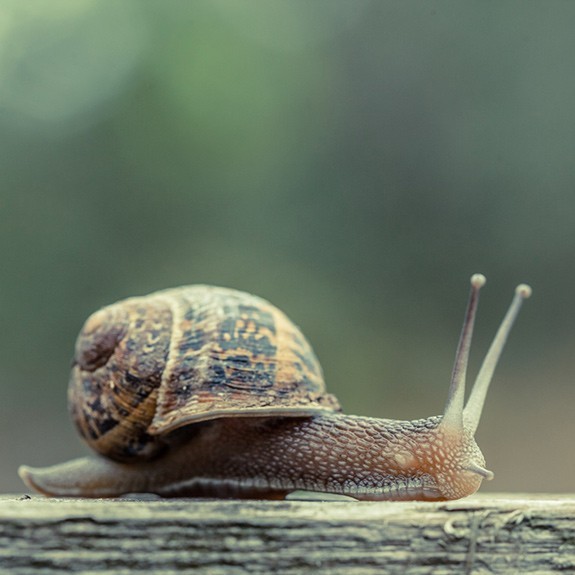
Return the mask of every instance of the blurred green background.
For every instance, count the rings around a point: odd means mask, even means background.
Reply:
[[[489,278],[481,303],[471,367],[473,376],[519,281],[531,283],[535,291],[520,317],[490,391],[478,439],[496,479],[482,489],[502,491],[573,491],[575,330],[572,298],[575,274],[575,3],[560,1],[490,1],[262,0],[232,1],[0,0],[0,457],[0,492],[24,490],[15,472],[19,464],[45,465],[86,453],[69,421],[66,404],[67,377],[76,334],[91,311],[121,298],[181,284],[208,283],[245,289],[273,301],[300,325],[316,349],[329,386],[348,412],[408,420],[442,412],[472,272],[482,272]]]

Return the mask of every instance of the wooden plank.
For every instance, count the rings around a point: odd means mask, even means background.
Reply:
[[[335,575],[402,574],[542,574],[575,572],[575,496],[505,495],[478,496],[448,503],[325,501],[258,501],[185,499],[173,500],[140,499],[86,500],[5,497],[0,500],[0,574],[27,575],[54,573],[126,574],[136,571],[167,574],[188,573],[216,575],[243,574],[331,574]]]

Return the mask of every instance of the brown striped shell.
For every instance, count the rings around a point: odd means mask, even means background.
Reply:
[[[88,318],[76,342],[75,358],[69,386],[69,403],[73,418],[82,436],[99,453],[120,461],[126,461],[151,457],[161,449],[171,431],[194,423],[222,417],[263,416],[307,416],[322,411],[339,411],[337,399],[326,392],[320,365],[311,347],[299,329],[279,310],[264,299],[232,289],[198,285],[160,291],[147,296],[127,299],[101,309]]]

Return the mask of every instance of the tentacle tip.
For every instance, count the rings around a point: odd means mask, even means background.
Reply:
[[[488,481],[492,481],[494,479],[495,475],[492,471],[488,470],[485,470],[484,479]]]
[[[494,473],[491,471],[477,464],[472,463],[466,467],[467,470],[481,476],[484,480],[490,481],[494,479]]]
[[[529,298],[532,294],[532,289],[529,285],[525,284],[521,284],[516,287],[515,293],[524,299],[525,299]]]
[[[476,273],[471,276],[470,282],[473,288],[479,289],[480,288],[484,286],[486,282],[486,279],[484,275],[479,273]]]

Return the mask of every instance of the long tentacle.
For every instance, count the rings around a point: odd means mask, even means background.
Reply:
[[[479,297],[479,291],[486,281],[484,276],[480,274],[475,274],[470,278],[471,288],[467,309],[454,364],[448,398],[444,412],[442,426],[449,427],[454,430],[463,431],[463,411],[465,391],[466,375],[471,343],[475,319]]]

